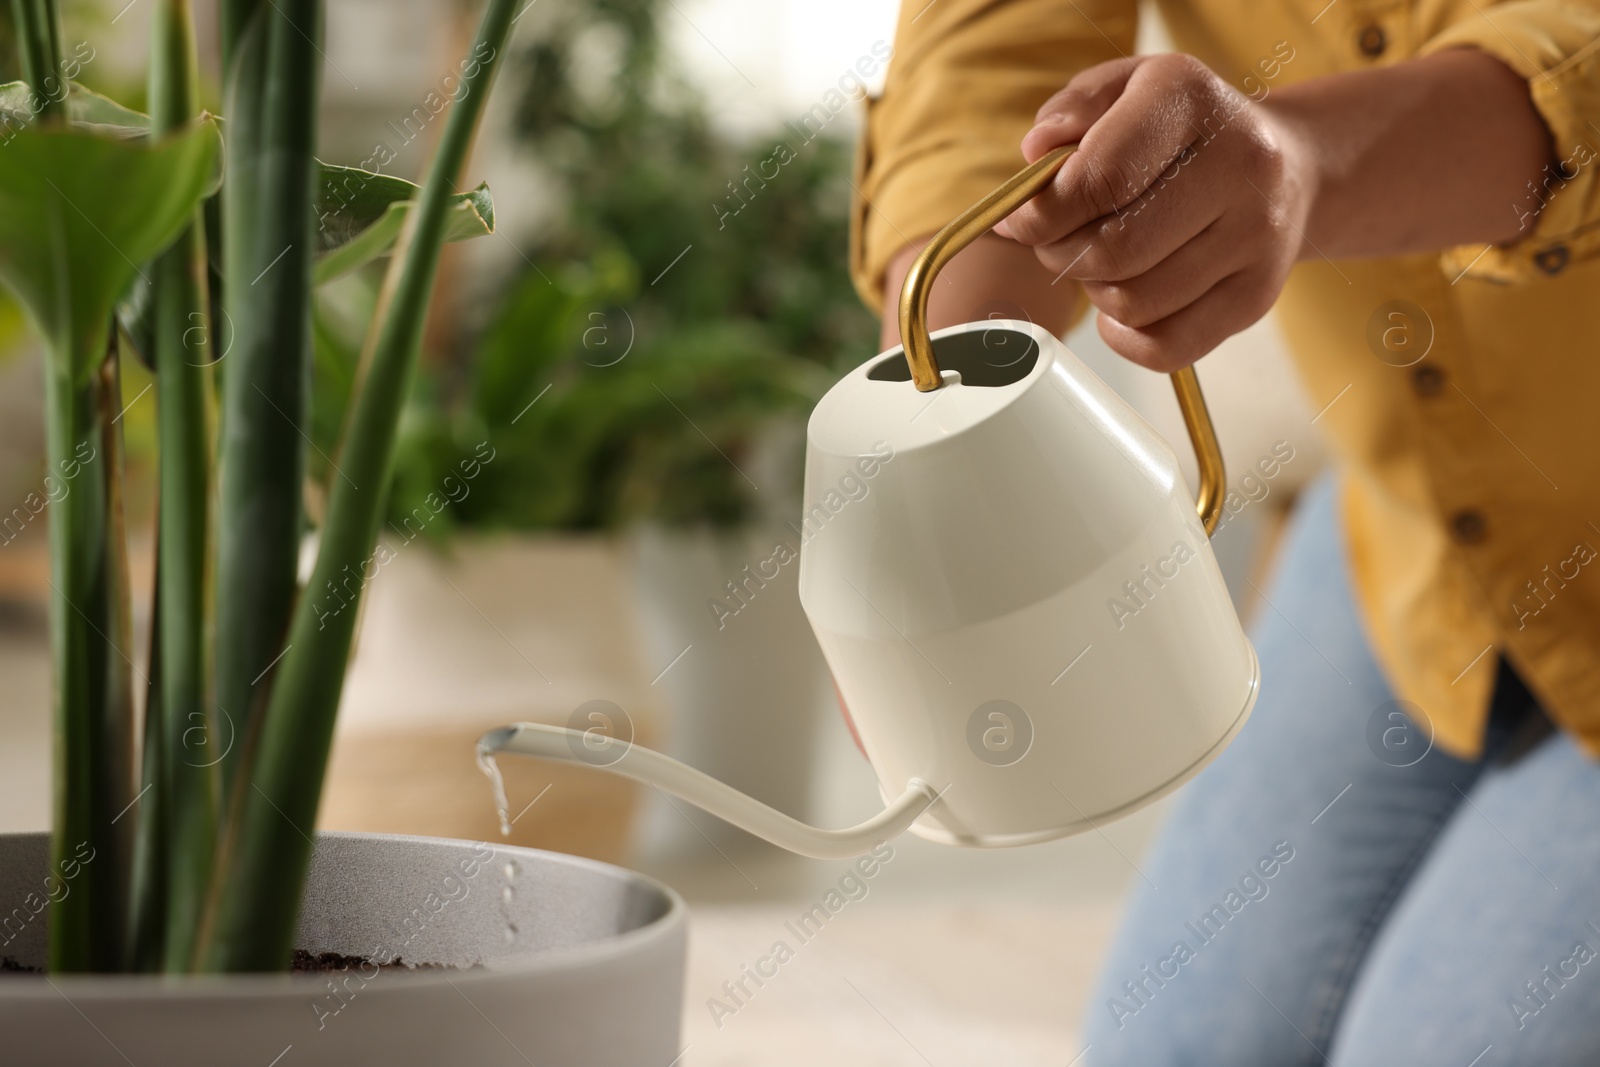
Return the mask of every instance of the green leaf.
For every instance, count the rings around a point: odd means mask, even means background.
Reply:
[[[72,125],[87,128],[117,139],[139,139],[148,135],[151,124],[149,117],[126,107],[73,81],[66,100],[66,119]],[[36,116],[39,102],[30,86],[21,80],[0,84],[0,125],[9,130],[17,126],[30,124]]]
[[[315,281],[321,285],[390,252],[403,228],[410,202],[416,199],[419,187],[408,181],[374,172],[321,163],[317,193],[318,230]],[[443,240],[452,242],[494,233],[493,199],[485,183],[470,191],[453,195],[447,212]]]
[[[72,81],[66,101],[66,116],[68,124],[80,130],[120,140],[142,140],[150,135],[152,118]],[[155,367],[151,351],[151,325],[148,317],[150,296],[150,268],[141,265],[139,274],[135,275],[116,308],[117,320],[126,334],[127,345],[148,367]],[[14,81],[0,85],[0,145],[8,143],[10,135],[36,121],[41,102],[26,81]],[[216,184],[221,182],[220,166],[215,177]]]
[[[316,285],[327,283],[391,252],[419,187],[408,181],[363,170],[318,162],[316,211],[318,219],[313,277]],[[454,242],[494,233],[494,203],[486,182],[465,193],[456,194],[446,217],[445,241]],[[149,286],[137,277],[116,310],[134,352],[150,364]]]
[[[315,283],[326,283],[390,252],[404,224],[408,203],[417,197],[419,185],[390,175],[318,161],[315,209],[317,215]],[[70,125],[117,139],[136,140],[149,136],[151,119],[73,81],[66,102],[66,118]],[[445,242],[453,242],[494,233],[494,203],[486,183],[477,188],[455,195],[446,221]],[[32,124],[37,111],[33,90],[23,80],[0,84],[0,145],[6,142],[6,135]],[[126,306],[119,312],[126,331],[136,342],[146,336],[141,296],[127,293]]]
[[[146,264],[178,236],[213,183],[221,144],[214,122],[202,120],[179,134],[154,142],[123,141],[77,128],[29,128],[18,131],[0,152],[0,278],[27,307],[59,358],[76,349],[69,375],[75,381],[85,381],[93,368],[85,354],[99,351],[72,342],[103,337],[113,303]]]

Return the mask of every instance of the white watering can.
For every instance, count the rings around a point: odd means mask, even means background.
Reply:
[[[822,859],[855,856],[906,830],[946,844],[982,847],[1022,845],[1078,833],[1147,805],[1193,777],[1237,735],[1256,701],[1260,672],[1207,540],[1221,514],[1224,479],[1220,450],[1192,367],[1170,375],[1201,470],[1198,505],[1190,501],[1172,447],[1049,332],[1025,321],[993,320],[927,333],[925,305],[934,277],[953,255],[1043,188],[1072,149],[1068,147],[1037,161],[946,227],[922,251],[906,277],[899,308],[903,344],[843,377],[822,399],[809,420],[799,595],[888,806],[871,820],[844,830],[822,830],[797,821],[674,759],[601,733],[526,722],[484,735],[479,754],[514,753],[588,763],[660,788],[785,849]]]

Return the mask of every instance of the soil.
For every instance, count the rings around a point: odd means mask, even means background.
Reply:
[[[295,949],[290,970],[295,973],[312,973],[355,970],[374,966],[381,970],[454,969],[440,964],[409,964],[398,956],[387,962],[377,963],[364,956],[349,955],[333,952],[314,954],[302,949]]]
[[[367,957],[328,952],[314,954],[302,949],[295,949],[290,970],[295,973],[317,973],[360,969],[375,966],[380,970],[452,969],[440,964],[409,964],[399,957],[385,963],[375,964]],[[0,973],[35,974],[45,974],[44,968],[21,964],[13,956],[0,957]]]

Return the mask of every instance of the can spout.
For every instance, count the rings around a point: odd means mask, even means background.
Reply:
[[[585,764],[652,785],[769,842],[797,854],[820,859],[855,858],[907,829],[940,798],[940,793],[923,780],[913,778],[885,810],[856,826],[835,830],[814,827],[793,818],[693,768],[656,751],[594,732],[587,733],[547,724],[521,723],[491,731],[479,740],[480,757],[511,753]]]

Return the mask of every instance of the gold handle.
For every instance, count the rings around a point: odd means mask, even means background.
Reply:
[[[905,276],[899,302],[900,332],[912,379],[919,391],[934,391],[943,385],[927,326],[927,302],[935,277],[955,255],[1043,189],[1077,145],[1058,147],[1011,178],[940,230],[919,253]],[[1193,366],[1177,370],[1170,375],[1185,425],[1198,460],[1200,480],[1196,507],[1207,536],[1213,534],[1221,517],[1225,474],[1220,446]]]

